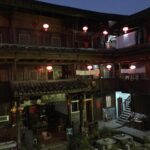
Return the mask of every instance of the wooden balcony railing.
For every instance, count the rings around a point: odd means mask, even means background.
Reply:
[[[104,44],[102,45],[100,45],[99,38],[95,38],[94,35],[96,33],[86,33],[86,34],[80,31],[70,31],[56,32],[42,31],[44,30],[27,29],[17,28],[13,30],[13,32],[7,27],[0,27],[0,43],[16,44],[27,45],[45,46],[58,47],[78,48],[98,48],[103,47],[104,49]]]
[[[98,90],[98,89],[103,93],[107,92],[120,91],[131,93],[148,94],[150,93],[150,80],[145,79],[135,80],[129,80],[119,79],[112,78],[108,79],[101,79],[91,80],[85,81],[92,85],[92,83],[94,83],[92,89]]]
[[[120,86],[119,88],[123,91],[131,93],[135,93],[148,94],[150,93],[150,80],[148,79],[141,79],[137,80],[119,80],[119,86]]]

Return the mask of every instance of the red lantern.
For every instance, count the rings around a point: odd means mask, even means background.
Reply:
[[[92,70],[93,67],[90,65],[88,65],[87,68],[88,70]]]
[[[135,65],[131,65],[130,68],[130,69],[134,70],[132,69],[136,69],[136,66]]]
[[[124,27],[123,28],[124,33],[128,33],[126,32],[130,29],[126,26]]]
[[[53,67],[51,66],[47,66],[46,68],[49,72],[52,71]]]
[[[82,28],[84,32],[87,32],[88,28],[89,27],[85,26]]]
[[[103,33],[105,35],[109,34],[108,33],[108,31],[104,30]]]
[[[49,27],[49,24],[45,23],[44,25],[43,23],[43,27],[45,31],[47,31]]]
[[[109,70],[111,70],[112,66],[112,65],[109,64],[105,67]]]

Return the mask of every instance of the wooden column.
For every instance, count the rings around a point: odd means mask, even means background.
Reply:
[[[13,70],[13,80],[16,81],[17,79],[17,60],[15,58],[14,61],[12,68]],[[16,57],[16,56],[15,55],[15,57]]]
[[[145,64],[146,73],[146,77],[150,79],[150,60],[147,60]]]
[[[20,107],[20,102],[22,98],[23,97],[21,97],[17,99],[17,106],[16,119],[17,133],[17,140],[18,150],[21,150],[21,116],[20,112],[18,108]],[[17,81],[17,60],[15,57],[13,65],[13,81]]]
[[[19,110],[20,106],[20,102],[22,98],[20,97],[17,101],[17,117],[16,115],[17,119],[17,138],[18,150],[21,150],[21,115]]]
[[[68,127],[71,127],[72,126],[71,121],[71,98],[69,94],[67,97],[67,103],[68,117]]]
[[[82,133],[83,123],[83,112],[84,102],[83,95],[81,93],[79,96],[79,103],[80,117],[80,133]]]

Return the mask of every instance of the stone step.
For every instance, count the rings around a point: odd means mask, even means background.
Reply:
[[[118,123],[122,125],[123,123],[124,125],[124,122],[117,120],[116,119],[116,123]]]
[[[120,118],[117,120],[124,122],[129,122],[129,120],[128,119],[124,119]]]
[[[132,111],[127,109],[123,111],[123,113],[126,112],[130,112]]]
[[[128,120],[129,117],[125,116],[120,116],[121,119]]]
[[[131,109],[128,105],[126,108],[119,117],[118,120],[118,122],[116,123],[124,124],[129,122],[128,118],[129,118],[131,113]]]
[[[119,116],[130,116],[131,112],[124,112]]]

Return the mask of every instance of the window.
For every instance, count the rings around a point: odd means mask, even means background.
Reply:
[[[9,121],[9,116],[7,115],[5,116],[0,116],[0,122],[4,122]]]
[[[72,101],[72,105],[71,112],[78,112],[79,110],[79,100],[74,100],[76,101]]]
[[[106,96],[106,107],[111,107],[111,96]]]

